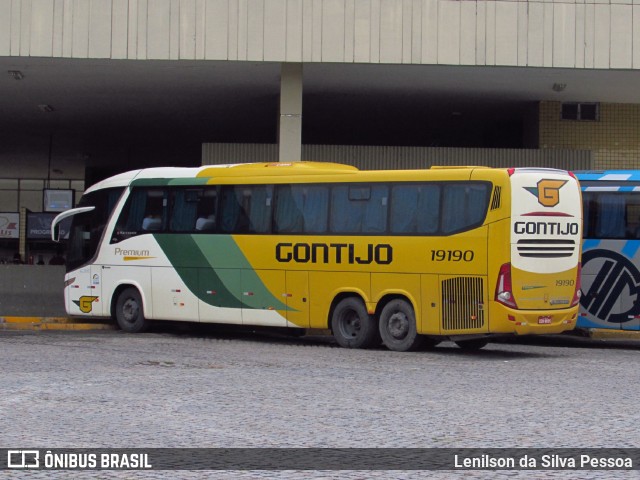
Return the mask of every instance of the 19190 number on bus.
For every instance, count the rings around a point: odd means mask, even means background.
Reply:
[[[431,250],[431,261],[441,262],[445,261],[452,262],[469,262],[473,261],[474,257],[474,252],[470,250],[463,251],[461,250]]]

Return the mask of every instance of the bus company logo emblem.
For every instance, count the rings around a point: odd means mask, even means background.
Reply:
[[[602,321],[612,323],[623,323],[631,320],[640,314],[640,273],[634,264],[624,256],[618,253],[602,249],[593,249],[583,253],[583,272],[598,271],[590,285],[583,285],[584,290],[580,302],[583,309]],[[627,310],[621,311],[620,305],[628,305]]]
[[[7,450],[7,468],[12,469],[36,469],[40,467],[39,457],[40,453],[39,450]]]
[[[92,310],[92,303],[98,301],[99,297],[95,296],[82,296],[77,300],[72,300],[79,308],[82,313],[90,313]]]
[[[559,203],[560,199],[559,191],[561,187],[565,185],[568,181],[564,180],[543,179],[538,182],[536,187],[523,187],[528,191],[537,197],[539,203],[546,207],[554,207]]]

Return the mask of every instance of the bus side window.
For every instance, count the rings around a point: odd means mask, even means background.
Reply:
[[[139,227],[135,225],[137,231],[143,230],[143,232],[154,231],[159,231],[163,230],[163,216],[164,208],[166,205],[165,192],[162,190],[157,190],[149,189],[147,193],[144,215],[142,223]]]
[[[303,229],[304,233],[326,233],[328,228],[329,196],[329,187],[326,185],[309,185],[307,186],[299,186],[295,188],[301,191],[300,195],[303,200],[302,206],[303,220]]]
[[[438,184],[424,184],[418,185],[410,184],[408,185],[394,185],[392,189],[390,221],[391,233],[434,234],[439,230],[440,193],[441,189]]]
[[[380,184],[371,186],[370,198],[366,203],[363,214],[362,228],[362,232],[367,233],[384,233],[387,229],[387,225],[389,190],[388,186],[384,184]]]
[[[303,212],[304,200],[303,189],[297,186],[285,185],[283,186],[278,186],[276,192],[276,201],[274,223],[274,231],[277,233],[300,233],[303,229]]]
[[[625,207],[625,196],[615,193],[601,194],[598,199],[598,204],[599,208],[597,213],[596,224],[596,230],[595,234],[596,238],[625,238],[626,234]]]
[[[469,185],[467,184],[449,184],[444,187],[442,214],[442,230],[444,234],[450,234],[474,227],[480,225],[485,218],[488,205],[488,194],[489,190],[486,184]]]
[[[627,238],[638,239],[640,238],[640,199],[636,199],[638,193],[625,193],[626,205],[627,233]]]
[[[162,229],[162,220],[160,215],[151,213],[144,217],[141,228],[144,231],[158,231]]]
[[[222,204],[221,209],[220,228],[223,233],[237,233],[244,217],[244,213],[242,208],[241,199],[236,196],[235,187],[229,186],[224,186],[221,190],[221,200]]]
[[[355,233],[361,231],[362,211],[363,203],[356,201],[350,201],[349,194],[349,185],[338,185],[333,187],[331,198],[331,208],[330,231],[336,233]]]
[[[271,224],[271,214],[273,202],[273,187],[269,185],[255,185],[244,189],[243,193],[245,206],[249,222],[248,229],[250,233],[269,233]]]
[[[381,233],[386,232],[388,199],[388,186],[384,184],[335,185],[332,191],[331,212],[331,231],[337,233]]]
[[[276,187],[277,191],[274,220],[274,233],[326,233],[328,220],[329,185],[310,185],[285,185]]]
[[[166,197],[166,192],[161,189],[134,188],[131,192],[122,210],[111,239],[111,243],[115,243],[134,236],[144,233],[162,231],[164,228],[163,218],[167,202]]]
[[[251,200],[250,192],[247,188],[238,186],[223,186],[221,196],[222,205],[221,210],[220,227],[223,233],[249,233],[249,224],[248,211]]]
[[[590,231],[590,227],[592,224],[590,217],[593,213],[595,203],[592,199],[590,195],[583,191],[583,238],[589,238],[591,235]]]
[[[202,196],[202,189],[196,189],[176,188],[171,191],[171,201],[172,199],[171,218],[169,224],[170,231],[175,232],[192,232],[196,227],[196,222],[200,200]]]
[[[198,206],[198,213],[195,227],[197,232],[210,232],[215,231],[216,227],[217,196],[217,190],[214,188],[206,188],[204,191]]]
[[[223,233],[236,233],[240,234],[255,233],[269,233],[271,225],[271,217],[273,190],[272,185],[251,185],[247,186],[222,186],[221,198],[222,202],[221,209],[220,228]]]

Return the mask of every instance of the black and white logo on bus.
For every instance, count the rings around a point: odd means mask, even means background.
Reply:
[[[623,323],[634,319],[634,317],[640,314],[640,273],[635,265],[625,256],[617,252],[601,249],[594,249],[583,252],[583,275],[593,273],[593,280],[589,286],[585,285],[580,303],[583,309],[600,320],[611,323]],[[620,305],[626,305],[631,306],[622,312]]]

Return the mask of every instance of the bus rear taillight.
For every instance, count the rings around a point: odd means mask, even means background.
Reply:
[[[511,276],[511,266],[509,262],[501,266],[497,282],[495,296],[495,301],[496,301],[512,308],[517,308],[517,305],[513,296]]]
[[[580,301],[582,293],[581,290],[581,263],[578,263],[576,286],[573,298],[571,305],[572,307],[577,305]]]

